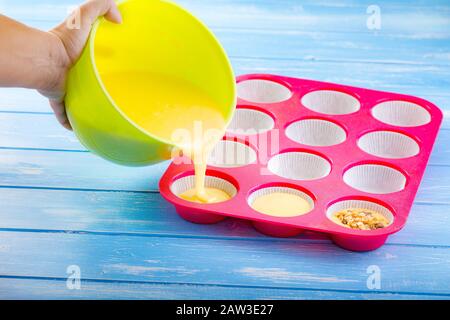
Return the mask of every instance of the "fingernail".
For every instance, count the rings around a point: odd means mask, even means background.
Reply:
[[[114,9],[114,14],[116,18],[116,22],[119,24],[120,24],[124,21],[123,20],[122,16],[118,8],[116,6]]]
[[[68,130],[73,131],[72,127],[69,121],[68,120],[66,121],[62,124],[64,128],[66,128]]]

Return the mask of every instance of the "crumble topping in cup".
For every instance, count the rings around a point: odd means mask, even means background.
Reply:
[[[348,228],[360,230],[374,230],[387,227],[389,225],[389,221],[386,217],[379,213],[375,211],[367,209],[357,208],[349,208],[337,212],[332,215],[332,220],[338,224]]]

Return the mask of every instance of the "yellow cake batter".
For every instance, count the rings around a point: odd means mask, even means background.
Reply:
[[[195,188],[187,191],[179,195],[179,197],[183,199],[191,202],[202,203],[217,203],[226,201],[230,199],[232,197],[225,192],[221,190],[214,188],[205,188],[205,191],[207,196],[206,200],[204,197],[200,198],[197,193],[197,191]]]
[[[227,200],[231,197],[221,190],[209,188],[205,188],[205,180],[207,161],[214,147],[222,138],[225,133],[226,125],[225,117],[217,106],[217,102],[211,99],[209,95],[198,87],[183,79],[146,72],[133,72],[117,73],[100,74],[104,84],[117,106],[135,123],[142,129],[159,138],[167,141],[181,149],[184,155],[188,156],[193,161],[195,172],[195,188],[180,195],[183,199],[194,202],[211,203]]]
[[[312,210],[311,204],[299,195],[282,192],[276,192],[265,195],[256,198],[251,205],[252,208],[257,211],[264,214],[277,217],[290,217],[299,216],[307,213]]]

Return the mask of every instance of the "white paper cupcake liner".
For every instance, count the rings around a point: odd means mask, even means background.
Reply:
[[[265,80],[248,80],[237,83],[237,93],[238,97],[245,100],[250,102],[261,103],[276,103],[286,101],[292,97],[292,92],[286,87],[276,82]]]
[[[376,212],[384,216],[389,222],[388,226],[392,224],[394,220],[394,216],[390,210],[383,206],[370,201],[360,200],[346,200],[335,203],[328,208],[326,214],[331,221],[335,223],[332,219],[333,215],[337,212],[348,209],[362,209],[371,210]]]
[[[235,134],[252,135],[269,131],[273,129],[275,125],[273,118],[267,114],[263,112],[252,109],[242,108],[237,108],[232,120],[228,127],[227,131]]]
[[[318,91],[315,91],[307,94],[302,98],[301,103],[307,108],[316,112],[331,115],[337,115],[350,114],[356,112],[360,109],[360,104],[358,100],[354,97],[348,94],[341,92],[329,90],[322,90]]]
[[[376,194],[387,194],[397,192],[403,190],[406,184],[406,177],[399,171],[389,167],[381,165],[375,165],[370,164],[366,165],[361,165],[355,166],[346,171],[343,177],[345,183],[353,188],[364,192]]]
[[[311,212],[314,208],[314,200],[307,194],[299,190],[293,188],[285,187],[268,187],[264,188],[254,191],[256,192],[251,193],[247,200],[250,207],[257,198],[271,194],[276,193],[284,193],[296,195],[307,201],[311,209]],[[292,217],[302,215],[307,213],[300,213],[293,212],[291,216],[284,216],[287,217]]]
[[[206,176],[205,181],[205,187],[218,189],[223,191],[229,195],[232,199],[237,193],[237,188],[233,184],[226,180],[221,178],[210,176]],[[178,179],[172,183],[170,189],[173,194],[177,196],[195,187],[195,176],[191,175]]]
[[[252,163],[256,162],[257,158],[257,154],[255,150],[248,146],[244,144],[239,142],[226,140],[222,140],[215,146],[209,159],[208,164],[212,166],[225,168],[229,168],[245,166]]]
[[[419,105],[410,102],[402,101],[388,101],[379,104],[375,106],[372,110],[372,115],[378,120],[384,123],[396,126],[408,127],[412,127],[419,126],[427,124],[431,121],[431,115],[426,109]]]
[[[335,123],[329,121],[317,119],[308,119],[295,122],[288,126],[286,130],[286,134],[288,138],[294,141],[305,145],[322,147],[340,144],[346,140],[346,133],[344,129]]]
[[[328,175],[331,170],[331,165],[326,159],[314,154],[303,152],[289,152],[285,153],[279,154],[270,159],[268,165],[268,170],[274,174],[281,177],[294,180],[313,180],[322,178]]]
[[[359,148],[368,153],[379,157],[391,159],[398,159],[412,157],[420,153],[420,148],[417,142],[413,139],[403,134],[395,132],[385,131],[378,131],[369,133],[361,137],[358,142]]]

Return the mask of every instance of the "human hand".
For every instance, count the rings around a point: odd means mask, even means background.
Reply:
[[[52,39],[54,50],[54,55],[52,58],[56,59],[56,63],[60,68],[56,68],[53,75],[48,82],[48,86],[44,86],[39,92],[48,98],[51,106],[59,122],[66,128],[72,130],[66,114],[64,102],[66,79],[67,81],[67,74],[70,69],[76,62],[80,56],[88,39],[90,32],[92,26],[98,17],[103,16],[108,20],[115,23],[122,23],[122,18],[116,4],[113,0],[90,0],[78,8],[74,14],[78,14],[79,24],[76,28],[71,27],[71,22],[72,16],[49,32],[49,35]]]

